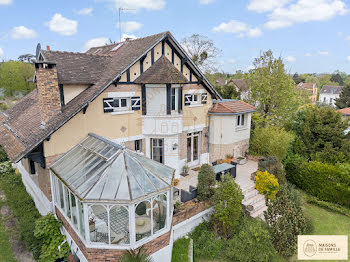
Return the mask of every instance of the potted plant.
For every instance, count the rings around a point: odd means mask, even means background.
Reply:
[[[224,157],[226,157],[225,162],[229,164],[232,162],[234,162],[234,158],[232,154],[228,154]]]
[[[90,232],[96,231],[95,230],[95,226],[96,218],[95,217],[91,217],[89,220],[89,226]]]
[[[245,157],[239,157],[236,159],[238,164],[242,165],[246,163],[247,163],[247,158]]]
[[[188,171],[189,173],[189,167],[187,163],[182,167],[182,171],[181,175],[184,176],[188,176],[189,175]]]

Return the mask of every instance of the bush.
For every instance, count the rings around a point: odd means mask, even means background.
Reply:
[[[265,195],[267,198],[272,200],[276,198],[275,197],[277,193],[279,188],[279,184],[278,181],[274,175],[266,171],[265,172],[259,171],[257,171],[256,176],[255,187],[260,193]]]
[[[297,236],[306,232],[306,219],[303,213],[300,205],[300,201],[296,200],[299,194],[294,194],[291,187],[286,184],[281,187],[276,199],[267,203],[268,208],[265,212],[265,217],[266,221],[270,227],[270,231],[274,245],[276,249],[282,256],[286,257],[290,257],[295,253],[297,245]]]
[[[281,185],[285,183],[286,183],[285,170],[284,172],[283,165],[277,160],[279,159],[275,156],[267,156],[265,159],[259,160],[258,165],[258,169],[261,171],[266,171],[273,175],[278,179],[278,183]]]
[[[255,262],[266,261],[283,261],[279,256],[272,243],[271,237],[267,228],[260,219],[255,219],[247,218],[243,220],[243,224],[240,230],[232,239],[228,240],[228,245],[226,249],[225,255],[225,259],[228,261]]]
[[[19,234],[20,238],[25,244],[28,250],[32,252],[35,259],[38,259],[40,255],[42,247],[42,242],[34,236],[35,222],[37,219],[41,217],[38,211],[35,206],[34,202],[30,195],[27,192],[20,175],[16,175],[13,173],[7,173],[2,176],[1,183],[1,187],[5,194],[9,205],[14,215],[18,221],[17,226],[17,230]]]
[[[195,257],[204,259],[209,260],[222,259],[223,255],[223,251],[225,250],[225,246],[226,240],[222,239],[214,232],[210,230],[210,223],[205,221],[196,227],[189,235],[193,240]]]
[[[63,258],[68,253],[69,249],[67,242],[61,246],[66,237],[62,235],[60,231],[60,227],[62,226],[62,222],[57,220],[56,219],[53,214],[49,214],[45,216],[38,219],[35,223],[35,227],[34,236],[38,239],[43,243],[42,250],[41,254],[38,261],[44,262],[49,261],[55,261],[60,258]],[[58,248],[60,245],[60,251]]]
[[[144,248],[144,246],[142,246],[137,250],[126,250],[123,256],[121,261],[124,262],[151,262],[154,260],[149,256],[148,256],[147,252]]]
[[[341,205],[335,204],[333,203],[320,200],[315,197],[310,196],[307,198],[307,202],[311,204],[314,204],[318,206],[333,212],[336,212],[345,216],[350,217],[350,209]]]
[[[312,195],[317,197],[322,200],[328,201],[343,205],[350,206],[350,174],[348,165],[345,164],[341,165],[335,165],[313,161],[309,161],[302,164],[298,172],[293,178],[293,182],[301,188]]]
[[[0,165],[0,177],[5,174],[12,173],[13,173],[13,170],[12,165],[10,161],[4,161],[6,162],[1,162]]]
[[[210,200],[214,194],[214,187],[216,183],[216,176],[211,166],[207,164],[203,164],[200,169],[199,173],[198,174],[198,184],[197,189],[198,195],[198,199],[202,201]]]
[[[263,127],[258,125],[253,132],[250,147],[252,152],[261,156],[265,156],[272,155],[277,157],[281,162],[285,157],[289,147],[294,138],[294,133],[286,131],[284,129],[277,126],[269,126]]]
[[[9,159],[5,151],[1,145],[0,148],[0,162],[10,161],[9,160]]]
[[[227,174],[225,174],[222,179],[218,186],[215,190],[214,201],[215,201],[213,217],[215,226],[221,236],[228,238],[232,236],[236,228],[239,223],[242,216],[242,205],[241,203],[243,198],[241,189],[235,182],[233,177]]]
[[[303,163],[306,162],[306,159],[300,155],[298,154],[289,153],[283,163],[284,163],[284,167],[286,172],[286,177],[288,181],[294,184],[296,183],[295,178],[299,171]]]

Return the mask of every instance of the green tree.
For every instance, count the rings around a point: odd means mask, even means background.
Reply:
[[[340,74],[339,73],[335,73],[334,75],[333,73],[330,79],[332,82],[336,82],[337,83],[341,86],[344,85],[344,81]]]
[[[249,80],[248,82],[251,92],[251,96],[250,103],[257,105],[258,112],[261,113],[264,119],[272,119],[279,123],[283,123],[288,122],[297,110],[301,103],[301,99],[295,89],[295,84],[292,78],[286,73],[282,59],[274,57],[272,51],[265,52],[253,62],[255,69],[251,70],[247,76]]]
[[[325,85],[338,85],[338,83],[336,82],[331,81],[331,75],[329,74],[323,74],[318,77],[320,84],[319,88],[320,87],[321,88]]]
[[[350,84],[349,84],[345,86],[344,86],[341,93],[340,94],[339,98],[335,100],[335,102],[336,106],[340,109],[350,107]]]
[[[203,164],[200,169],[200,170],[198,174],[198,186],[197,184],[198,199],[203,201],[210,200],[214,194],[214,187],[216,183],[216,176],[211,166],[207,164]]]
[[[299,74],[296,72],[292,77],[292,78],[296,85],[300,83],[301,81]]]
[[[35,60],[35,56],[31,54],[23,54],[25,55],[20,55],[18,58],[18,60],[22,62],[33,63]]]
[[[286,257],[290,257],[295,253],[297,245],[297,236],[303,234],[306,229],[306,220],[300,205],[300,201],[296,200],[292,190],[286,183],[285,185],[281,186],[278,194],[275,200],[267,202],[268,209],[265,213],[265,218],[267,223],[270,227],[270,231],[274,245],[276,249],[282,256]]]
[[[0,88],[4,89],[5,96],[14,96],[19,92],[24,94],[28,93],[35,88],[35,84],[29,80],[33,78],[35,69],[33,65],[29,63],[25,63],[18,61],[10,61],[8,62],[1,63],[0,68]]]
[[[234,86],[235,85],[231,85],[225,84],[227,85],[221,86],[214,85],[214,86],[216,89],[224,99],[235,99],[239,98],[240,94],[236,89]]]
[[[241,203],[243,198],[241,189],[235,182],[233,177],[226,173],[222,178],[222,180],[218,186],[215,190],[214,199],[214,211],[213,215],[214,223],[213,223],[220,235],[226,238],[230,238],[237,229],[237,227],[242,216],[242,205]]]
[[[316,83],[317,87],[321,86],[320,85],[320,82],[318,78],[314,75],[308,75],[305,80],[305,83]]]

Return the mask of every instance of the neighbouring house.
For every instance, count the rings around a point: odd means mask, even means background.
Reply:
[[[222,78],[218,78],[220,79],[215,80],[215,84],[218,86],[223,86],[227,84],[227,80],[226,80]]]
[[[343,121],[347,121],[349,125],[349,126],[346,130],[345,132],[348,133],[350,132],[350,107],[346,108],[345,108],[337,110],[339,112],[343,115],[342,116]]]
[[[335,99],[339,98],[340,94],[342,90],[343,86],[323,86],[321,90],[320,89],[319,102],[320,104],[324,104],[329,105],[335,107]]]
[[[232,85],[235,87],[236,91],[240,93],[240,99],[246,101],[248,101],[250,95],[250,91],[247,82],[247,80],[243,79],[232,79],[228,81],[228,85]]]
[[[179,177],[184,164],[193,168],[229,154],[239,157],[245,154],[249,146],[250,123],[251,115],[255,108],[241,101],[233,100],[223,100],[169,32],[158,34],[133,40],[92,48],[85,53],[44,50],[38,44],[35,65],[35,80],[37,88],[12,107],[0,115],[0,143],[22,175],[22,179],[41,214],[52,212],[63,221],[63,231],[81,261],[111,261],[119,258],[126,249],[133,249],[145,245],[155,261],[170,261],[173,240],[180,235],[175,228],[187,232],[191,228],[180,223],[181,219],[173,217],[173,177]],[[202,217],[194,217],[189,220],[200,224]]]
[[[309,98],[312,104],[316,104],[317,100],[318,92],[318,88],[316,83],[306,83],[300,82],[297,86],[297,90],[302,91],[302,92],[305,91]]]

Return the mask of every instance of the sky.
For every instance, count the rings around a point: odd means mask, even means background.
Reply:
[[[82,52],[93,46],[103,45],[109,39],[120,41],[118,21],[118,8],[125,8],[121,13],[122,36],[141,37],[169,30],[178,41],[193,34],[200,34],[214,41],[216,47],[221,50],[217,62],[220,71],[233,73],[237,70],[247,71],[252,68],[253,59],[265,51],[271,49],[276,57],[281,56],[284,60],[288,72],[309,73],[329,73],[339,70],[350,74],[350,0],[185,0],[62,0],[58,1],[30,0],[0,0],[0,60],[17,59],[19,55],[30,53],[35,54],[37,42],[45,49],[48,44],[52,50]]]

